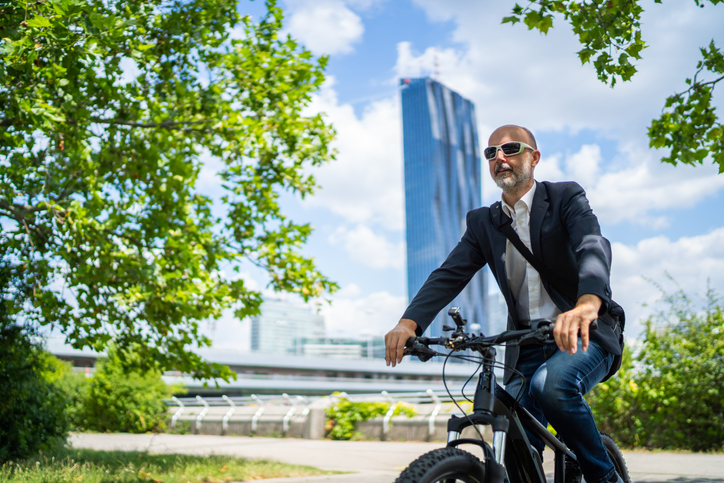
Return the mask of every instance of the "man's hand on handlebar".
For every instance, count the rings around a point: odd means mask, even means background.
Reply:
[[[385,357],[387,366],[391,365],[394,367],[401,362],[404,355],[404,348],[407,341],[410,337],[416,337],[415,331],[418,327],[417,323],[410,319],[401,319],[395,328],[385,335]]]
[[[597,295],[589,294],[585,294],[580,296],[575,307],[569,311],[559,314],[556,321],[553,333],[558,348],[562,351],[567,351],[569,355],[577,353],[577,342],[579,331],[582,343],[582,350],[587,351],[589,343],[589,327],[591,323],[598,318],[598,313],[602,303],[601,299]]]

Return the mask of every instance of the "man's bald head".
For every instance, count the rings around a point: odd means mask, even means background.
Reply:
[[[510,138],[524,142],[528,144],[537,150],[537,144],[533,133],[528,129],[524,127],[515,125],[505,125],[496,129],[490,136],[488,145],[496,145],[503,144],[498,141],[506,135]]]

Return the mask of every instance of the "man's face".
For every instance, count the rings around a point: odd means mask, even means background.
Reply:
[[[537,164],[537,158],[528,148],[519,154],[507,156],[503,154],[502,150],[498,149],[496,157],[489,161],[489,166],[491,175],[496,184],[505,192],[513,190],[531,183],[534,164]],[[516,130],[495,131],[489,141],[489,146],[494,145],[501,145],[508,142],[518,141],[527,143],[527,137],[523,133]]]

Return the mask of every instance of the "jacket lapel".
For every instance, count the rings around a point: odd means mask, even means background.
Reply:
[[[537,183],[536,191],[535,191],[530,218],[530,235],[533,255],[534,254],[540,257],[541,251],[541,232],[543,220],[549,206],[547,189],[544,183]]]

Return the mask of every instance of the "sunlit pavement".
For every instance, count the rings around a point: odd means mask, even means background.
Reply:
[[[335,483],[392,483],[407,464],[420,455],[436,448],[443,447],[442,443],[377,442],[311,440],[297,439],[191,435],[106,434],[75,433],[70,440],[73,447],[106,450],[122,450],[147,451],[155,453],[214,454],[225,454],[243,457],[271,459],[288,463],[307,465],[326,470],[352,472],[348,474],[308,477],[274,479],[264,480],[270,483]],[[696,454],[634,451],[623,453],[633,482],[649,482],[724,483],[724,454]],[[552,478],[552,453],[546,453],[544,466],[551,482]]]

